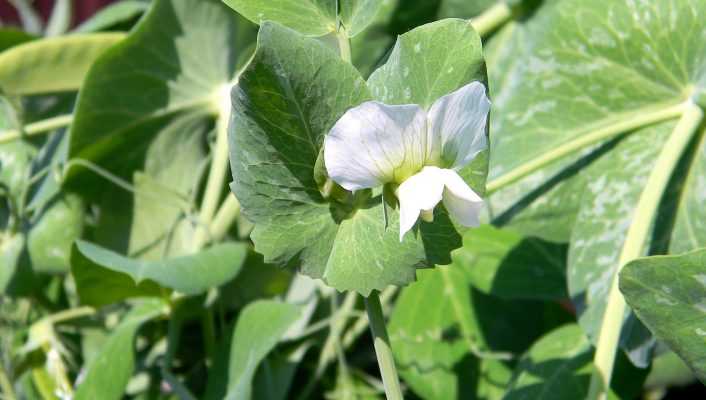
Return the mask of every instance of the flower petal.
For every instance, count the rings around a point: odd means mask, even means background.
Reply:
[[[412,229],[422,210],[433,210],[436,205],[441,201],[444,187],[445,178],[445,174],[442,169],[431,166],[423,168],[420,172],[406,179],[398,188],[396,192],[400,206],[400,242],[405,233]]]
[[[473,191],[459,175],[453,170],[447,169],[443,169],[444,177],[443,177],[445,188],[443,192],[443,203],[452,218],[461,225],[469,227],[480,226],[479,215],[483,205],[483,201],[481,197]]]
[[[435,138],[435,151],[439,153],[442,160],[454,169],[459,169],[472,161],[478,153],[487,147],[487,139],[485,134],[487,121],[487,116],[490,109],[490,102],[485,93],[485,86],[478,81],[474,81],[449,94],[438,99],[432,106],[429,112],[430,135]]]
[[[424,165],[426,150],[426,114],[418,105],[387,105],[377,102],[369,101],[347,111],[335,124],[325,139],[324,148],[325,165],[330,178],[346,189],[353,191],[365,188],[372,188],[388,182],[401,181],[418,170]]]

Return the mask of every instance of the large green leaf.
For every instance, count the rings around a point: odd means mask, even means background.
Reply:
[[[76,90],[80,87],[89,69],[95,60],[109,48],[117,43],[126,36],[122,33],[97,33],[93,34],[74,35],[32,41],[11,48],[0,54],[0,86],[7,94],[24,95]]]
[[[517,365],[509,388],[503,399],[510,400],[520,399],[527,400],[556,400],[584,398],[589,385],[592,368],[593,349],[581,328],[575,324],[569,324],[550,331],[533,344]],[[616,362],[615,372],[608,399],[629,399],[638,397],[648,370],[635,368],[625,357],[619,357]]]
[[[453,253],[455,263],[462,265],[469,271],[471,282],[475,287],[485,293],[508,299],[542,299],[549,300],[566,298],[566,245],[548,242],[532,237],[525,237],[509,229],[497,229],[487,224],[479,228],[471,230],[464,235],[464,246]]]
[[[101,350],[92,360],[87,368],[86,375],[78,386],[75,396],[76,400],[90,400],[94,399],[117,400],[123,398],[124,392],[129,380],[133,373],[135,357],[134,344],[137,332],[144,323],[166,312],[168,307],[160,300],[153,299],[138,305],[128,312],[120,323],[113,331],[103,345]]]
[[[620,275],[620,288],[626,300],[636,314],[658,338],[662,340],[690,366],[703,383],[706,379],[706,250],[698,250],[683,255],[675,256],[654,256],[636,260],[625,266]]]
[[[523,229],[553,240],[570,240],[568,285],[579,312],[581,324],[593,342],[601,328],[608,293],[625,241],[626,233],[635,220],[634,212],[639,199],[650,189],[645,186],[650,170],[683,109],[679,106],[690,98],[699,101],[704,89],[706,45],[700,33],[705,26],[706,4],[700,1],[664,2],[630,2],[614,0],[599,3],[574,0],[548,1],[526,24],[519,24],[504,34],[506,49],[497,50],[496,57],[514,60],[498,78],[500,90],[495,97],[495,116],[493,130],[490,189],[497,191],[492,200],[492,210],[498,224],[512,223],[515,217]],[[683,163],[666,193],[681,200],[663,206],[657,216],[647,215],[638,218],[661,221],[654,238],[666,237],[673,249],[688,250],[706,243],[706,233],[694,219],[694,205],[703,200],[703,190],[697,183],[703,175],[703,142],[696,141],[688,152],[692,161]],[[628,317],[621,343],[637,364],[646,364],[652,339],[633,317]],[[651,251],[669,250],[655,242]],[[516,175],[516,183],[506,179],[523,170],[529,173]],[[613,139],[621,134],[630,134],[626,140]]]
[[[493,359],[494,356],[512,358],[512,353],[520,353],[536,339],[545,327],[544,308],[542,303],[529,301],[521,302],[504,300],[488,296],[472,288],[470,278],[470,267],[457,264],[439,266],[433,270],[419,271],[419,281],[404,289],[397,302],[389,324],[391,342],[397,365],[403,378],[417,394],[426,399],[444,399],[473,398],[475,393],[483,393],[491,398],[499,398],[510,377],[511,365],[506,361]]]
[[[224,0],[224,2],[248,19],[258,24],[268,20],[276,22],[295,30],[305,35],[320,36],[337,31],[339,17],[349,36],[353,36],[362,31],[367,25],[371,23],[383,1],[378,0],[245,0]]]
[[[218,244],[191,255],[154,261],[132,259],[84,241],[79,240],[75,244],[71,258],[72,270],[81,303],[99,306],[113,303],[129,297],[146,296],[160,296],[172,290],[189,295],[200,294],[212,287],[222,285],[237,275],[247,254],[247,245],[240,243],[230,243]]]
[[[233,333],[228,370],[229,381],[227,393],[225,398],[231,400],[247,400],[251,398],[252,392],[251,383],[258,365],[275,346],[291,325],[295,323],[299,316],[300,308],[296,305],[270,300],[260,300],[247,305],[240,314]]]
[[[114,173],[130,177],[134,169],[144,164],[144,147],[172,120],[180,116],[197,114],[208,121],[220,112],[222,102],[227,96],[227,89],[235,78],[238,59],[244,54],[251,39],[250,25],[238,23],[237,16],[215,0],[159,0],[154,2],[148,12],[126,39],[102,55],[91,68],[79,97],[74,122],[71,128],[70,158],[87,159]],[[67,178],[72,184],[83,168],[72,168]],[[87,190],[87,185],[75,185],[82,190]]]
[[[69,268],[69,263],[71,248],[75,240],[80,238],[83,228],[84,204],[80,197],[72,194],[68,194],[58,197],[39,215],[37,221],[32,225],[27,234],[27,247],[33,270],[39,272],[66,272]]]
[[[437,209],[435,224],[422,223],[418,237],[409,234],[399,243],[397,213],[393,212],[386,230],[379,194],[367,200],[361,208],[351,212],[350,206],[323,198],[315,179],[315,168],[325,134],[345,110],[369,98],[368,90],[356,70],[319,42],[300,36],[296,32],[273,23],[264,23],[261,28],[256,53],[250,65],[243,73],[233,94],[234,116],[230,138],[231,160],[234,182],[232,188],[242,205],[244,214],[256,225],[252,237],[257,251],[265,255],[266,261],[286,264],[295,258],[305,274],[322,279],[339,290],[355,290],[366,296],[372,289],[381,289],[391,284],[403,285],[413,280],[416,266],[448,263],[450,250],[460,245],[460,238],[443,210]],[[438,70],[440,84],[430,87],[421,82],[414,82],[416,96],[430,101],[474,79],[482,79],[482,59],[478,38],[468,25],[459,20],[447,20],[410,32],[399,40],[424,40],[425,48],[446,41],[470,41],[469,45],[448,50],[464,61],[450,63],[458,68],[449,73],[448,69]],[[437,56],[446,61],[451,56],[437,53],[433,58],[412,50],[412,54],[392,59],[378,76],[407,68],[437,67]],[[473,187],[482,193],[485,165],[485,157],[465,170],[477,173],[471,181]],[[378,92],[379,78],[370,85]],[[425,79],[437,78],[430,73]]]

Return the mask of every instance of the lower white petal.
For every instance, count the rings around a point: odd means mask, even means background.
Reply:
[[[481,197],[473,191],[459,175],[454,170],[444,169],[444,182],[445,188],[443,192],[443,203],[452,218],[461,225],[469,227],[480,226],[479,215],[483,205],[483,201]]]
[[[441,201],[444,188],[445,177],[446,173],[442,169],[431,166],[423,168],[420,172],[406,179],[399,187],[396,192],[400,206],[400,242],[405,234],[412,228],[419,217],[421,211],[433,210],[436,205]]]

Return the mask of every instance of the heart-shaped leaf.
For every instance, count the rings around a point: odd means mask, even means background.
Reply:
[[[370,98],[366,85],[356,70],[321,43],[273,23],[264,23],[261,27],[256,54],[233,92],[234,118],[230,135],[231,163],[234,181],[232,188],[242,205],[244,214],[256,225],[252,237],[257,251],[265,255],[266,261],[287,264],[294,258],[304,274],[322,279],[337,290],[355,290],[364,295],[392,284],[403,285],[413,281],[416,266],[450,263],[449,251],[460,245],[460,237],[442,210],[437,210],[435,224],[422,223],[418,238],[408,234],[400,244],[397,212],[393,212],[386,227],[379,193],[357,209],[324,198],[315,179],[316,164],[325,134],[346,110]],[[459,20],[446,20],[415,30],[401,37],[397,53],[370,84],[374,92],[381,91],[382,77],[408,68],[416,71],[408,83],[415,86],[415,98],[429,102],[473,80],[483,79],[482,58],[479,39],[467,23]],[[475,176],[470,180],[473,187],[482,193],[486,166],[485,157],[481,157],[465,169]],[[429,58],[420,50],[438,46],[443,41],[469,43]],[[437,68],[436,74],[419,75],[424,68]],[[405,43],[421,42],[419,52]],[[440,84],[430,86],[420,79],[436,80]],[[449,66],[438,71],[438,59]],[[400,97],[405,89],[400,87]]]

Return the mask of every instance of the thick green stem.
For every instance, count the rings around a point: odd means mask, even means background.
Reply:
[[[61,115],[59,116],[50,118],[25,125],[23,131],[26,136],[32,136],[47,133],[49,133],[54,130],[60,128],[70,125],[73,120],[73,115]],[[14,129],[0,131],[0,144],[10,142],[19,139],[22,135],[22,131]]]
[[[373,337],[375,350],[385,390],[387,400],[403,400],[402,393],[390,343],[386,328],[385,321],[377,291],[373,291],[365,300],[366,308]]]
[[[218,210],[212,222],[210,229],[211,236],[214,241],[218,241],[223,239],[232,225],[240,214],[240,204],[233,194],[229,194],[226,199]]]
[[[618,267],[613,278],[598,338],[594,360],[594,370],[588,396],[588,400],[606,399],[607,396],[626,307],[624,299],[619,290],[619,273],[624,265],[643,254],[643,248],[648,236],[664,192],[677,165],[703,118],[703,110],[689,100],[684,106],[682,116],[657,159],[636,207],[618,262]]]
[[[682,103],[654,109],[639,110],[633,117],[621,119],[614,123],[602,127],[563,144],[520,166],[487,183],[487,194],[490,194],[525,177],[538,170],[562,158],[592,145],[626,132],[649,125],[678,117],[684,112],[684,105]]]
[[[212,158],[209,173],[199,214],[199,220],[201,224],[196,230],[193,244],[195,252],[199,250],[209,241],[210,234],[209,229],[212,222],[220,200],[223,187],[228,166],[228,152],[227,133],[231,107],[228,87],[224,88],[216,99],[220,102],[218,105],[218,116],[216,126],[216,140],[212,154]]]
[[[53,325],[69,320],[74,319],[90,316],[96,313],[95,308],[87,306],[83,306],[58,312],[49,316],[46,321]]]
[[[485,37],[512,18],[512,9],[503,1],[501,1],[486,10],[481,14],[469,20],[469,21],[480,37]]]

